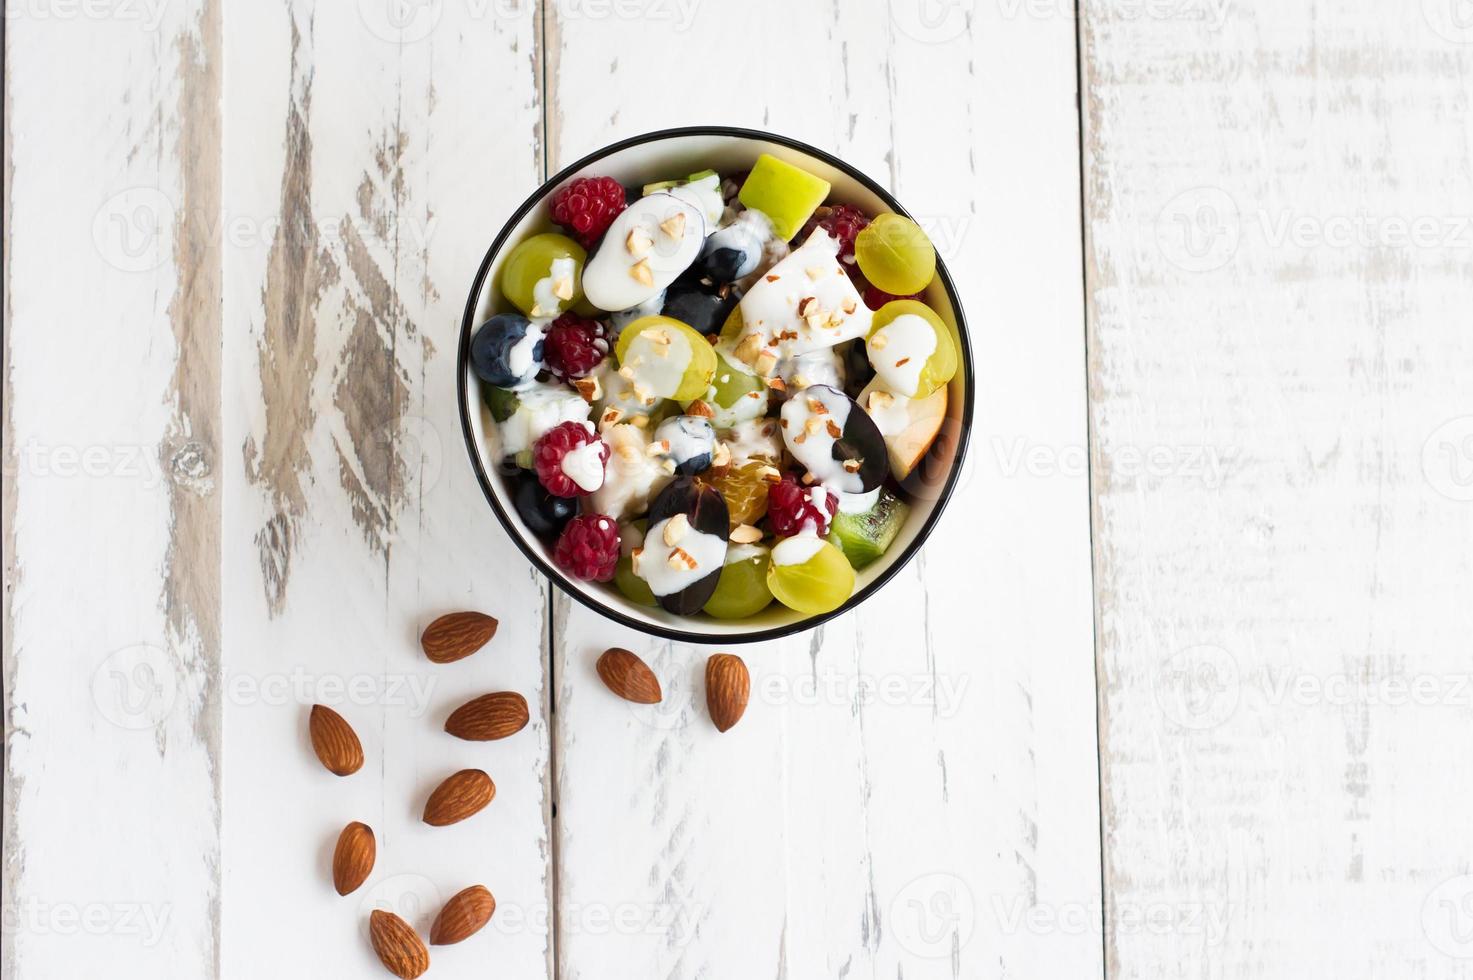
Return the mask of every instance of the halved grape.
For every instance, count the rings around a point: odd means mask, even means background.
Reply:
[[[581,278],[586,252],[578,243],[565,236],[553,233],[534,235],[515,246],[507,256],[501,271],[501,290],[509,301],[525,314],[533,318],[554,317],[577,304],[582,297]]]
[[[718,619],[741,619],[754,615],[772,602],[774,597],[767,583],[770,554],[768,548],[758,545],[737,545],[729,548],[726,561],[713,594],[704,607],[705,612]]]
[[[889,389],[910,398],[926,397],[951,380],[958,368],[957,352],[949,329],[937,314],[923,303],[913,300],[896,300],[886,304],[874,314],[871,330],[866,342],[868,356],[876,374]]]
[[[716,355],[711,343],[689,326],[671,317],[657,315],[639,318],[624,328],[617,341],[616,352],[621,374],[629,380],[637,395],[643,398],[673,398],[679,401],[689,401],[702,396],[710,385],[716,369]]]
[[[922,229],[911,219],[891,212],[878,216],[858,234],[855,243],[855,255],[861,271],[871,284],[892,295],[906,295],[921,292],[934,277],[936,255],[934,247]]]
[[[774,596],[787,607],[808,615],[818,615],[832,611],[842,605],[852,595],[856,573],[841,550],[828,542],[813,536],[802,535],[781,540],[773,549],[766,581]]]

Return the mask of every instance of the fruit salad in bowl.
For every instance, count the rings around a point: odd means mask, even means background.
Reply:
[[[765,639],[808,627],[860,602],[903,564],[934,526],[959,471],[972,402],[966,336],[953,286],[925,233],[883,189],[833,156],[770,134],[721,127],[651,133],[599,151],[550,180],[512,219],[483,261],[461,326],[460,411],[473,465],[494,509],[521,549],[577,599],[627,625],[671,638],[734,641]]]

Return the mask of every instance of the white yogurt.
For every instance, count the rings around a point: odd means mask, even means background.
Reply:
[[[868,512],[877,504],[881,490],[879,486],[866,493],[839,493],[838,512],[848,514],[858,514]]]
[[[723,567],[727,546],[726,538],[702,532],[687,526],[682,536],[671,545],[665,542],[665,530],[674,518],[670,518],[649,527],[642,550],[634,563],[635,574],[645,580],[654,596],[661,597],[676,593],[690,586]]]
[[[899,316],[874,332],[867,342],[867,354],[878,376],[893,392],[909,397],[915,397],[921,374],[927,360],[936,349],[937,339],[933,325],[921,315],[907,313]]]
[[[772,548],[771,559],[774,566],[800,565],[808,561],[821,550],[825,542],[812,533],[805,533],[781,540]]]
[[[615,218],[597,251],[584,268],[582,282],[584,296],[601,310],[625,310],[646,302],[669,286],[698,256],[706,235],[706,219],[700,207],[672,193],[658,192],[635,201]]]
[[[714,228],[721,218],[725,210],[725,203],[720,189],[721,181],[719,175],[713,173],[692,182],[679,185],[668,190],[671,195],[686,201],[700,210],[708,228]]]
[[[674,466],[667,467],[661,457],[649,455],[650,437],[645,430],[630,424],[618,424],[609,427],[602,436],[612,450],[606,466],[603,484],[588,497],[592,510],[622,520],[631,519],[647,511],[651,501],[673,478]]]
[[[734,465],[738,465],[750,459],[761,458],[775,465],[782,457],[782,444],[778,422],[764,418],[742,422],[718,432],[718,438],[727,445]]]
[[[509,390],[520,390],[535,383],[536,375],[541,366],[536,357],[536,347],[545,337],[546,329],[551,320],[546,318],[531,319],[524,335],[507,352],[507,368],[519,378],[524,379]]]
[[[597,439],[568,452],[560,462],[561,471],[581,489],[589,494],[603,486],[605,475],[605,458],[608,448],[602,441]],[[592,422],[583,423],[590,433],[594,432]]]
[[[784,359],[778,365],[778,374],[787,384],[791,391],[815,385],[822,385],[842,390],[847,376],[840,347],[831,347]]]
[[[876,425],[882,436],[889,437],[903,432],[911,424],[911,407],[913,399],[891,391],[880,379],[875,378],[860,395],[859,403]],[[877,393],[881,396],[878,398],[872,397]]]
[[[710,457],[714,450],[715,432],[710,422],[704,418],[692,416],[674,416],[660,423],[655,433],[654,442],[663,445],[663,453],[679,467],[700,456]]]
[[[612,358],[606,358],[593,373],[601,387],[601,396],[597,404],[599,417],[609,408],[617,408],[624,419],[648,415],[662,406],[664,400],[656,398],[648,404],[635,393],[633,385],[623,376],[619,374]]]
[[[833,457],[834,445],[842,435],[852,403],[842,392],[823,386],[812,386],[797,393],[784,404],[780,413],[783,437],[789,451],[809,472],[816,481],[843,493],[861,493],[864,488],[860,473],[846,470],[842,461]]]
[[[768,555],[771,549],[759,544],[738,544],[729,546],[724,562],[727,566],[749,560],[756,561]]]
[[[685,332],[661,324],[642,331],[630,342],[619,370],[621,376],[628,380],[637,398],[641,400],[667,398],[673,396],[680,386],[693,355],[691,343]]]
[[[553,427],[565,421],[586,421],[589,414],[589,405],[574,391],[564,385],[534,384],[517,392],[518,407],[498,428],[504,455],[515,455],[530,449],[538,438]]]
[[[576,261],[570,257],[561,257],[552,261],[548,276],[538,280],[533,289],[534,308],[533,312],[536,317],[549,319],[562,309],[562,304],[569,303],[576,287]],[[559,292],[565,293],[567,296],[558,296]]]
[[[778,358],[791,357],[830,347],[868,334],[873,315],[863,302],[858,291],[837,260],[839,241],[818,227],[804,244],[755,280],[739,304],[744,323],[743,338],[756,334],[761,346]]]

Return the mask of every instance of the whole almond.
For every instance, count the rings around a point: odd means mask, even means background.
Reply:
[[[493,638],[498,626],[498,619],[475,611],[465,611],[444,615],[431,622],[421,636],[422,649],[429,660],[438,664],[455,662],[473,654]]]
[[[364,760],[362,746],[355,732],[345,719],[334,710],[318,703],[312,707],[309,719],[309,730],[314,752],[325,767],[338,776],[350,775],[362,767]]]
[[[596,666],[597,673],[609,689],[619,697],[635,703],[652,704],[660,702],[662,695],[660,684],[655,674],[637,655],[624,648],[610,648],[599,657]]]
[[[706,667],[706,693],[708,712],[718,731],[725,732],[731,728],[741,719],[748,702],[750,683],[749,673],[743,661],[738,656],[727,654],[716,654],[709,658]]]
[[[430,944],[435,945],[451,945],[465,940],[485,926],[494,913],[496,905],[494,897],[484,886],[475,885],[462,890],[447,901],[433,923],[430,932]]]
[[[495,786],[488,774],[480,770],[468,769],[459,771],[446,779],[432,792],[425,806],[423,816],[424,822],[433,826],[444,826],[461,821],[477,813],[491,802],[495,794]]]
[[[529,720],[529,711],[525,698],[517,692],[496,692],[473,699],[452,712],[445,724],[445,731],[459,738],[480,741],[503,739],[526,727]]]
[[[390,972],[404,980],[413,980],[425,973],[429,966],[429,954],[426,946],[411,926],[402,918],[392,912],[376,909],[370,913],[370,939],[374,949],[382,963]]]
[[[373,832],[365,823],[354,822],[347,825],[340,834],[334,851],[332,870],[334,885],[339,895],[346,896],[362,885],[372,871],[376,856],[376,844]]]

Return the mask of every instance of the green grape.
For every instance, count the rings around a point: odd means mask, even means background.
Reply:
[[[950,329],[931,308],[916,300],[893,300],[874,313],[868,339],[903,316],[916,316],[926,321],[935,333],[935,346],[921,369],[913,392],[905,391],[893,366],[896,349],[888,345],[880,351],[867,344],[867,351],[870,361],[883,381],[893,390],[912,398],[926,397],[950,381],[958,369],[958,356]]]
[[[705,612],[718,619],[741,619],[754,615],[772,602],[774,597],[767,583],[770,557],[768,548],[756,545],[738,546],[730,548],[715,591],[704,607]]]
[[[615,353],[622,370],[627,367],[632,374],[631,384],[637,389],[642,388],[649,396],[686,402],[704,396],[716,372],[717,356],[709,341],[685,323],[670,317],[655,315],[640,318],[627,325],[619,335]],[[663,335],[670,340],[668,345],[658,344],[655,339]]]
[[[527,316],[552,317],[576,305],[582,297],[581,277],[586,255],[585,250],[573,240],[560,234],[546,233],[533,236],[521,242],[507,255],[501,270],[501,289],[508,300]],[[570,296],[566,298],[551,295],[550,289],[546,298],[554,307],[534,310],[537,305],[536,286],[550,276],[554,260],[571,258],[574,263]]]
[[[616,567],[614,582],[617,589],[629,600],[639,605],[654,607],[658,604],[648,584],[633,572],[632,551],[642,545],[647,527],[647,521],[640,519],[620,527],[621,549],[621,557]]]
[[[506,389],[498,388],[481,381],[480,384],[484,399],[490,411],[495,422],[502,423],[508,420],[520,406],[520,401],[516,392]]]
[[[739,191],[739,200],[745,207],[762,212],[772,221],[776,237],[784,241],[791,240],[828,196],[830,189],[829,182],[765,153],[760,155]]]
[[[828,541],[819,541],[815,552],[802,563],[780,565],[775,562],[768,568],[767,583],[774,596],[783,604],[796,611],[809,615],[818,615],[832,611],[842,605],[852,594],[855,581],[855,571],[842,551]]]
[[[625,556],[620,558],[615,570],[614,583],[620,592],[631,601],[639,605],[653,607],[657,605],[656,599],[647,583],[633,572],[632,557]]]
[[[743,365],[730,359],[722,352],[717,350],[717,367],[713,384],[713,396],[717,404],[724,408],[731,408],[737,404],[738,400],[752,392],[765,393],[767,387],[762,380]]]
[[[855,243],[855,256],[861,271],[869,282],[881,290],[894,295],[918,294],[928,285],[934,276],[936,256],[934,247],[924,232],[913,220],[897,214],[887,213],[878,216],[858,234]]]

